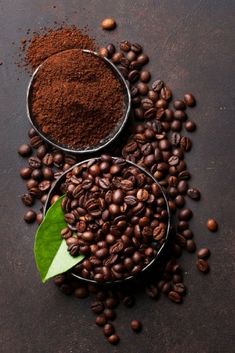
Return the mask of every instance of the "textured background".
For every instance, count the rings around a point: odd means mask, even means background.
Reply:
[[[235,176],[234,161],[234,105],[235,99],[234,80],[234,32],[235,1],[154,0],[122,1],[24,0],[0,0],[0,60],[4,63],[0,68],[0,122],[1,163],[0,180],[1,197],[0,206],[1,231],[0,250],[1,273],[0,296],[0,351],[4,353],[63,353],[82,352],[177,353],[231,353],[235,351],[234,345],[235,309],[234,302],[235,282],[234,277],[235,243],[233,231],[234,221],[234,180]],[[117,328],[122,340],[118,347],[109,346],[93,322],[93,314],[87,309],[89,300],[81,301],[63,296],[52,284],[42,285],[35,267],[32,250],[35,226],[29,227],[20,219],[25,210],[19,199],[24,190],[23,183],[16,174],[22,163],[16,152],[17,146],[26,140],[28,124],[25,112],[25,94],[29,76],[14,65],[17,54],[17,45],[12,45],[24,36],[27,29],[38,30],[41,26],[50,25],[56,20],[60,23],[68,17],[68,22],[82,26],[88,24],[91,32],[102,44],[126,39],[142,43],[151,59],[149,67],[156,79],[160,78],[167,82],[179,99],[185,92],[192,91],[198,99],[198,106],[189,113],[198,125],[198,131],[193,135],[194,147],[186,160],[193,175],[192,184],[200,187],[203,197],[201,202],[192,206],[196,214],[192,226],[199,247],[206,245],[213,251],[210,261],[212,272],[206,278],[197,272],[194,265],[195,257],[187,254],[181,259],[185,270],[185,282],[190,292],[182,306],[172,304],[163,297],[159,303],[139,295],[136,307],[129,311],[121,307],[118,312]],[[99,27],[100,20],[111,15],[118,21],[118,29],[111,33],[104,33]],[[133,318],[142,319],[144,329],[142,335],[133,335],[127,323]],[[211,216],[217,218],[221,231],[210,235],[205,226],[205,220]]]

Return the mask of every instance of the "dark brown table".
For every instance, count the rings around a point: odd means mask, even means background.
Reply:
[[[235,310],[234,299],[235,287],[234,272],[235,252],[234,219],[235,179],[234,142],[235,125],[234,54],[235,30],[234,25],[235,1],[152,0],[124,1],[32,0],[0,0],[0,60],[3,64],[0,68],[0,122],[1,161],[0,184],[1,231],[0,250],[1,272],[0,299],[0,351],[4,353],[72,353],[78,352],[181,353],[231,353],[235,351]],[[139,295],[136,307],[131,310],[118,309],[117,328],[122,340],[116,349],[108,344],[93,323],[93,315],[88,309],[89,299],[84,301],[65,296],[55,289],[52,283],[41,285],[33,258],[34,226],[28,226],[21,219],[24,209],[19,197],[24,190],[23,183],[16,174],[22,163],[16,152],[17,146],[26,140],[28,124],[25,109],[25,94],[29,76],[23,71],[18,69],[13,62],[17,60],[19,40],[24,36],[27,29],[37,30],[46,25],[50,26],[55,21],[64,21],[81,26],[88,24],[91,32],[101,43],[117,42],[123,39],[142,43],[151,59],[149,66],[155,77],[165,80],[178,98],[188,91],[193,91],[198,100],[197,108],[191,111],[190,116],[198,123],[198,131],[193,135],[194,147],[186,159],[193,176],[192,184],[200,187],[203,197],[200,203],[192,205],[195,215],[192,226],[199,247],[206,245],[213,251],[210,261],[212,271],[206,278],[195,270],[195,257],[187,254],[181,259],[185,272],[185,281],[189,293],[183,305],[174,305],[164,298],[157,302],[151,301],[145,296]],[[118,29],[111,33],[103,32],[99,26],[100,20],[112,15],[118,22]],[[220,232],[210,235],[205,226],[205,220],[213,215],[220,223]],[[140,318],[144,326],[143,334],[133,335],[127,324],[133,318]]]

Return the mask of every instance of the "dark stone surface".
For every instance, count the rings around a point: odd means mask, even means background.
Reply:
[[[235,317],[234,294],[235,290],[234,271],[235,240],[233,232],[234,226],[234,171],[234,104],[235,100],[234,79],[234,21],[235,1],[195,1],[191,0],[179,1],[166,0],[162,1],[102,1],[0,0],[0,60],[3,64],[0,68],[1,171],[0,176],[1,202],[1,239],[0,248],[1,270],[0,301],[0,351],[18,353],[126,352],[133,353],[147,352],[178,353],[230,353],[234,351],[235,339],[234,335]],[[195,256],[185,254],[182,260],[185,271],[185,280],[189,293],[183,306],[173,305],[163,297],[160,302],[154,302],[143,296],[139,296],[137,306],[129,311],[121,307],[118,312],[117,329],[121,337],[120,346],[113,348],[105,341],[99,328],[95,327],[93,315],[88,309],[88,300],[84,301],[66,297],[59,293],[52,284],[41,285],[35,265],[32,252],[35,227],[26,225],[21,219],[24,209],[18,196],[24,191],[23,183],[16,174],[22,163],[16,152],[17,147],[26,140],[28,124],[25,111],[25,94],[29,76],[14,65],[17,55],[17,44],[28,28],[36,31],[42,26],[63,21],[67,18],[69,23],[80,25],[88,24],[92,35],[99,39],[101,43],[126,39],[142,43],[151,59],[149,66],[155,78],[160,78],[167,82],[179,99],[187,91],[192,91],[198,99],[198,107],[190,112],[190,117],[198,123],[198,131],[193,135],[194,147],[186,160],[193,175],[192,184],[200,187],[203,197],[199,204],[191,203],[196,214],[192,226],[198,246],[208,246],[212,253],[210,261],[212,271],[206,278],[195,270]],[[107,16],[113,16],[118,22],[117,30],[111,33],[103,32],[99,26],[100,21]],[[205,225],[207,218],[213,216],[218,220],[221,229],[215,234],[209,234]],[[144,329],[142,334],[134,335],[128,326],[131,319],[142,319]]]

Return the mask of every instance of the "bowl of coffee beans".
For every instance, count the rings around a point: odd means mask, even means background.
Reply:
[[[43,139],[56,147],[68,152],[77,153],[83,153],[96,152],[112,143],[118,136],[121,132],[129,116],[131,98],[128,86],[122,75],[115,65],[108,59],[90,50],[70,49],[55,54],[46,59],[34,72],[28,85],[26,106],[28,118],[36,131]]]
[[[154,263],[161,253],[168,239],[170,228],[170,214],[167,199],[161,187],[154,177],[143,168],[130,161],[117,157],[112,157],[108,155],[101,155],[101,157],[87,160],[79,163],[72,167],[59,177],[50,191],[45,207],[45,213],[52,203],[62,195],[61,205],[64,215],[66,226],[61,232],[61,237],[65,239],[71,256],[85,255],[84,260],[73,268],[72,274],[82,280],[95,283],[110,283],[126,281],[132,279],[145,271]]]

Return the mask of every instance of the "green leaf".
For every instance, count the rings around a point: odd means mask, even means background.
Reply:
[[[43,284],[49,279],[57,275],[67,271],[73,267],[84,259],[84,255],[80,255],[76,257],[72,257],[67,250],[67,246],[65,240],[61,238],[61,230],[67,226],[64,217],[64,213],[61,206],[61,202],[64,196],[63,195],[49,208],[45,216],[43,221],[39,227],[36,234],[34,246],[34,254],[37,267],[41,277]]]

